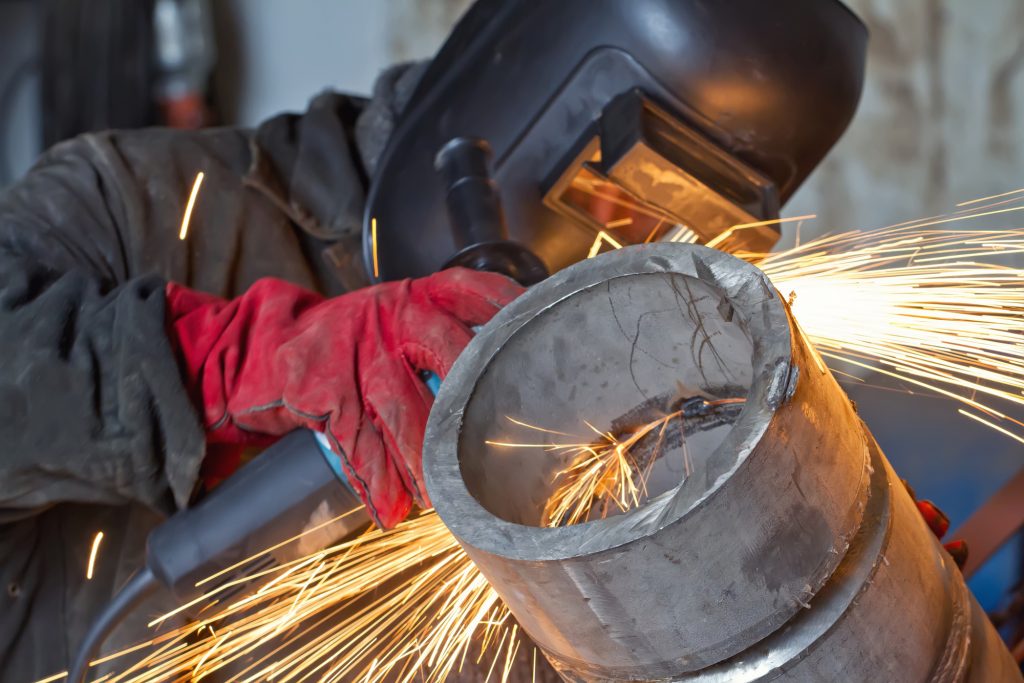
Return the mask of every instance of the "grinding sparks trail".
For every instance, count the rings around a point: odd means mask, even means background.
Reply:
[[[114,681],[196,680],[218,671],[237,681],[362,680],[439,681],[476,659],[498,679],[506,677],[519,650],[519,634],[503,604],[435,514],[429,510],[387,532],[376,530],[267,572],[267,583],[249,598],[223,598],[224,587],[207,595],[197,624],[154,637],[145,659],[107,680]],[[965,203],[971,213],[932,217],[873,232],[852,232],[824,237],[777,254],[741,255],[756,263],[789,301],[801,328],[837,375],[850,366],[876,370],[925,391],[958,401],[966,417],[1020,440],[1024,425],[1009,413],[1024,403],[1024,345],[1020,344],[1024,304],[1024,270],[1012,265],[1024,250],[1024,230],[952,230],[948,224],[1017,211],[1024,207],[997,208],[1024,190]],[[546,448],[570,456],[570,464],[556,474],[558,489],[544,514],[549,524],[583,521],[599,499],[624,510],[643,502],[644,470],[629,452],[644,437],[603,433],[591,439],[515,422],[553,443],[504,443],[492,445]],[[671,413],[641,428],[658,439]],[[691,241],[677,230],[668,241]],[[597,250],[614,244],[599,236]]]
[[[650,434],[657,432],[656,452],[659,448],[670,421],[682,417],[684,411],[678,410],[658,418],[625,435],[602,432],[588,422],[583,423],[598,437],[597,441],[582,441],[563,443],[530,443],[487,441],[487,445],[504,448],[537,448],[556,453],[566,453],[570,459],[569,464],[554,474],[555,489],[544,509],[544,524],[551,527],[577,524],[588,519],[596,505],[603,516],[607,513],[607,506],[601,503],[610,503],[622,511],[638,506],[645,492],[645,482],[654,458],[648,458],[644,464],[632,457],[632,449]],[[527,424],[507,416],[510,422],[534,431],[546,434],[574,437],[569,434]]]
[[[504,644],[489,655],[492,666],[501,662],[503,671],[514,656],[519,640],[512,637],[508,614],[484,578],[477,571],[436,515],[430,510],[386,532],[376,530],[267,572],[269,579],[253,596],[216,601],[230,586],[221,587],[206,596],[207,607],[198,623],[157,636],[149,643],[154,652],[107,680],[112,681],[141,681],[196,680],[223,669],[233,681],[279,680],[378,681],[388,679],[441,681],[464,661],[475,638],[482,638],[483,651],[500,641]]]
[[[816,214],[809,214],[807,215],[767,220],[734,225],[730,227],[706,243],[706,246],[714,248],[720,245],[737,232],[747,229],[764,226],[778,225],[791,222],[799,222],[816,218]]]
[[[874,370],[929,393],[952,399],[1011,428],[1024,426],[1004,409],[1024,406],[1024,347],[1021,334],[1024,317],[1024,270],[1008,264],[1024,251],[1024,230],[927,230],[914,224],[866,233],[847,233],[815,240],[789,251],[766,256],[757,263],[783,295],[789,297],[795,318],[830,366],[840,374],[844,366]]]
[[[86,579],[90,581],[93,577],[95,565],[100,544],[104,536],[104,532],[100,531],[95,534],[91,547],[87,565]]]
[[[617,249],[622,248],[622,244],[620,243],[603,230],[599,231],[591,248],[588,254],[588,258],[591,258],[599,253],[603,244],[609,244],[612,248]]]
[[[377,237],[377,220],[374,216],[371,220],[371,239],[372,261],[374,278],[379,278],[378,238]]]
[[[200,171],[195,178],[183,217],[179,233],[179,240],[185,240],[187,236],[192,214],[205,174]]]

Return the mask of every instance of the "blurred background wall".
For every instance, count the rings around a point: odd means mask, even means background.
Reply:
[[[818,230],[876,227],[948,211],[956,202],[1024,187],[1024,22],[1024,4],[1018,0],[846,0],[870,29],[869,56],[865,90],[860,107],[847,133],[786,209],[793,214],[818,213]]]
[[[866,89],[857,115],[844,138],[787,207],[789,214],[817,213],[819,220],[802,228],[802,235],[844,227],[875,227],[947,210],[956,201],[1017,188],[1024,163],[1024,48],[1024,4],[1017,0],[849,0],[847,4],[869,25],[871,36]],[[250,126],[278,111],[302,109],[312,95],[327,87],[368,94],[376,74],[389,63],[430,57],[470,0],[211,0],[216,34],[217,65],[213,75],[213,96],[221,123]],[[76,4],[59,0],[0,0],[0,150],[9,175],[20,175],[38,152],[41,132],[37,108],[43,7]]]
[[[461,0],[211,0],[216,39],[217,64],[212,77],[212,96],[219,122],[249,127],[282,110],[302,110],[313,95],[326,88],[368,94],[379,71],[391,63],[431,57],[469,1]],[[47,12],[64,10],[77,3],[58,0],[0,0],[0,183],[0,187],[25,171],[40,151],[42,133],[38,107],[42,44],[40,36],[45,27]]]
[[[0,188],[28,167],[40,150],[41,126],[38,103],[39,97],[38,81],[39,21],[31,0],[0,1]]]
[[[1024,2],[1016,0],[848,0],[872,31],[866,85],[861,107],[845,137],[785,210],[788,215],[815,213],[819,219],[802,225],[802,239],[835,229],[877,227],[949,211],[957,201],[1024,187]],[[469,2],[463,0],[211,0],[218,54],[211,92],[217,121],[249,127],[280,110],[301,110],[309,98],[325,87],[368,94],[376,74],[391,62],[429,57]],[[957,525],[1024,462],[1020,445],[956,415],[954,406],[937,399],[915,396],[876,377],[846,386],[889,457],[922,496],[937,500]],[[0,0],[0,184],[24,172],[40,149],[40,33],[46,11],[81,4],[71,0]],[[994,607],[1020,569],[1020,551],[1014,544],[971,584],[987,607]],[[1004,226],[1018,218],[994,217],[990,225]],[[794,230],[786,225],[783,244],[792,243]]]
[[[358,93],[370,93],[375,76],[387,65],[401,61],[427,58],[435,52],[460,14],[470,4],[465,0],[386,0],[371,2],[352,0],[214,0],[221,60],[215,78],[218,99],[227,120],[249,126],[284,109],[302,109],[312,95],[327,87]]]

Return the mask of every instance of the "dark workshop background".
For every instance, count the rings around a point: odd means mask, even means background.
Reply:
[[[1018,0],[850,0],[849,5],[869,24],[871,38],[866,90],[856,118],[842,141],[785,210],[788,215],[815,213],[819,218],[802,226],[801,239],[843,228],[872,228],[949,211],[956,202],[1024,187],[1024,4]],[[367,93],[378,70],[392,62],[429,56],[467,5],[467,0],[212,0],[210,6],[215,28],[217,65],[210,81],[210,101],[217,121],[249,126],[282,109],[300,109],[311,96],[325,87]],[[889,457],[922,496],[938,501],[956,525],[1024,463],[1024,447],[956,415],[955,407],[946,401],[909,395],[875,377],[865,377],[866,384],[847,387]],[[40,77],[48,58],[41,41],[47,10],[82,7],[87,0],[0,0],[0,186],[23,173],[40,150],[43,134]],[[1021,567],[1019,546],[1014,544],[971,583],[986,608],[994,608]],[[991,227],[1017,227],[1022,218],[987,223]],[[783,244],[793,244],[793,231],[787,227]],[[131,50],[130,33],[123,48]]]

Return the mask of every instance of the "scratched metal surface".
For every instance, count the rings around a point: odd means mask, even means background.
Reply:
[[[608,254],[565,270],[529,291],[480,331],[443,386],[426,432],[424,470],[437,511],[528,631],[546,648],[569,681],[666,680],[722,681],[927,680],[939,683],[1022,680],[990,625],[980,619],[959,575],[828,373],[815,368],[802,343],[791,337],[777,297],[763,295],[753,267],[712,250],[691,246],[692,264],[675,245],[646,245]],[[632,406],[635,387],[658,388],[657,360],[683,363],[667,374],[686,377],[686,352],[666,355],[657,341],[687,339],[662,313],[687,326],[684,309],[727,363],[746,347],[730,345],[729,325],[741,320],[753,345],[753,379],[740,419],[704,468],[723,474],[695,506],[687,495],[689,483],[702,481],[700,465],[674,492],[617,517],[556,529],[539,527],[530,493],[545,477],[549,451],[540,459],[504,448],[498,456],[478,446],[494,437],[494,415],[523,414],[528,423],[545,414],[559,426],[575,415],[595,412],[581,389],[597,382],[601,403]],[[759,593],[773,594],[799,607],[777,622],[760,620]],[[707,310],[669,306],[662,295],[686,293],[692,303],[711,302],[722,320]],[[700,353],[691,358],[706,384],[717,383],[716,364]],[[803,560],[817,557],[834,559],[822,579]],[[763,384],[761,377],[777,377],[778,357],[786,358],[788,382]],[[742,454],[740,467],[724,467],[720,456]],[[584,345],[559,345],[559,334],[589,341]],[[631,326],[621,299],[629,300],[639,324]],[[649,316],[657,333],[650,337],[639,322]],[[712,283],[721,289],[716,296],[697,286]],[[673,284],[678,277],[694,279],[687,287]],[[843,515],[852,496],[855,516]],[[771,414],[766,428],[749,429]],[[519,401],[521,390],[528,390],[530,402]],[[818,514],[812,518],[803,513],[806,504]],[[768,545],[754,538],[770,532]]]

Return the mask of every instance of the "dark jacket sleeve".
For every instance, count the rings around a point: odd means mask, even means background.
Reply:
[[[203,434],[183,386],[164,325],[164,280],[158,276],[130,277],[125,252],[124,217],[117,214],[123,185],[107,165],[96,163],[93,138],[85,137],[53,148],[21,182],[0,196],[0,517],[67,501],[119,504],[133,500],[165,512],[185,505],[195,484],[204,449]]]
[[[50,150],[22,181],[0,196],[0,521],[60,502],[140,503],[165,512],[185,506],[193,494],[205,448],[204,436],[164,327],[164,286],[167,280],[230,299],[262,277],[276,277],[333,296],[363,283],[360,229],[365,178],[357,156],[356,122],[363,112],[363,101],[327,92],[314,99],[305,115],[278,115],[252,131],[230,128],[183,131],[152,129],[88,134]],[[181,218],[194,180],[200,170],[205,174],[185,240],[178,240]]]

